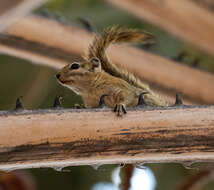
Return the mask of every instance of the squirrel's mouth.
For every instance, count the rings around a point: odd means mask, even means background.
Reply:
[[[73,83],[73,80],[66,80],[58,79],[60,83],[61,81],[62,84],[66,84]]]
[[[64,81],[64,85],[65,84],[73,83],[73,80],[67,80],[69,81]]]
[[[59,82],[63,84],[73,83],[73,80],[70,79],[68,80],[61,79],[63,78],[59,72],[57,75],[56,73],[56,77]]]
[[[73,80],[69,79],[71,80],[63,80],[60,76],[59,78],[58,76],[57,81],[63,84],[66,84],[73,83]]]

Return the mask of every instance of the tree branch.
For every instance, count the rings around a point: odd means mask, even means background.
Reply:
[[[161,1],[141,0],[116,0],[118,1],[111,0],[107,0],[115,5],[125,9],[137,16],[155,24],[180,37],[196,45],[209,53],[214,54],[214,40],[213,36],[214,30],[214,17],[212,13],[205,9],[199,6],[195,3],[188,0],[172,0],[174,1],[168,0]]]
[[[175,189],[178,190],[198,190],[200,189],[214,178],[214,173],[213,168],[209,169],[199,171],[199,172],[188,178],[181,184],[179,184],[179,186]]]
[[[41,5],[47,2],[47,0],[7,0],[3,0],[1,1],[0,2],[0,23],[1,23],[0,27],[0,31],[4,30],[12,24],[18,21],[18,20],[26,15]]]
[[[193,162],[214,161],[214,128],[213,124],[214,116],[214,107],[187,107],[177,106],[179,107],[159,108],[129,109],[127,115],[122,118],[115,117],[115,114],[107,110],[88,109],[72,110],[63,109],[53,110],[21,111],[0,112],[0,170],[20,169],[35,167],[62,167],[74,165],[80,165],[120,163],[177,162]]]
[[[209,9],[207,10],[213,11],[214,9],[214,2],[211,0],[191,0],[196,3],[200,6],[204,6],[202,7]]]
[[[0,51],[8,54],[17,56],[31,60],[34,63],[46,64],[55,68],[60,68],[65,64],[72,61],[74,59],[79,59],[80,55],[83,55],[92,39],[92,35],[85,31],[73,27],[69,25],[65,25],[52,20],[34,16],[30,16],[22,19],[11,27],[8,31],[9,36],[0,37]],[[214,98],[212,95],[214,92],[214,76],[208,73],[196,70],[192,68],[182,65],[159,56],[148,53],[132,47],[121,45],[116,45],[109,48],[108,54],[114,63],[121,66],[134,73],[144,81],[157,86],[161,89],[159,93],[173,97],[176,91],[181,92],[184,96],[185,103],[204,103],[210,104],[214,102]],[[44,30],[40,30],[41,26]]]

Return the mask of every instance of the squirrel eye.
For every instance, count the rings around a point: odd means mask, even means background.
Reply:
[[[73,69],[77,69],[81,66],[77,63],[73,63],[70,67],[70,69],[75,70]]]

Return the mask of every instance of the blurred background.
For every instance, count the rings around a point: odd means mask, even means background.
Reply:
[[[190,177],[201,171],[198,166],[191,170],[180,164],[144,164],[146,165],[130,169],[125,166],[111,165],[99,166],[79,166],[64,168],[46,168],[25,170],[15,173],[19,176],[24,172],[27,177],[26,181],[31,181],[37,189],[41,190],[50,189],[55,190],[62,189],[106,190],[117,190],[123,187],[127,180],[131,182],[130,190],[172,190],[182,183]],[[172,60],[178,59],[183,53],[187,55],[179,63],[196,67],[196,69],[214,73],[214,58],[206,53],[198,49],[194,46],[173,36],[160,28],[149,23],[138,19],[124,10],[119,9],[103,1],[95,0],[50,0],[49,2],[35,11],[35,14],[42,15],[47,11],[54,15],[58,15],[65,22],[80,28],[85,28],[78,20],[80,17],[88,20],[100,31],[109,26],[116,25],[142,29],[152,33],[157,38],[158,43],[149,47],[142,46],[141,48],[145,50],[162,56]],[[24,107],[28,109],[49,108],[52,106],[55,97],[59,95],[63,95],[63,107],[70,108],[77,104],[81,104],[81,98],[70,90],[63,87],[58,84],[55,78],[56,71],[52,68],[44,66],[39,66],[28,61],[2,54],[0,54],[0,109],[5,110],[14,109],[16,97],[23,96],[23,101]],[[213,190],[214,183],[210,182],[201,189],[205,190]],[[201,169],[207,168],[207,166],[202,166]],[[198,61],[197,65],[194,61]]]

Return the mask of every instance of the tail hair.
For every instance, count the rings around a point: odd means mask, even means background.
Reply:
[[[136,87],[145,89],[149,90],[148,86],[140,81],[139,79],[132,74],[125,70],[119,69],[116,65],[111,63],[107,56],[105,52],[109,45],[114,43],[125,42],[131,42],[135,43],[144,42],[150,42],[155,39],[152,35],[146,32],[133,29],[119,28],[114,26],[107,29],[102,33],[100,34],[96,34],[96,35],[92,43],[89,47],[88,52],[85,58],[89,60],[94,57],[96,57],[100,59],[102,69],[113,76],[121,78],[125,80],[129,83]]]

